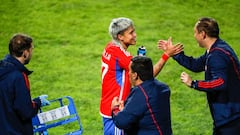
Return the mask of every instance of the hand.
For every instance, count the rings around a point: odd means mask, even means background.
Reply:
[[[50,103],[46,98],[49,96],[47,95],[42,95],[40,96],[39,97],[39,98],[41,102],[41,108],[43,106],[50,105]]]
[[[170,55],[170,57],[175,55],[183,51],[183,45],[179,43],[178,43],[175,45],[169,46],[165,51],[166,55],[167,53],[169,57]]]
[[[118,97],[114,97],[112,101],[111,108],[113,111],[114,107],[119,106],[120,106],[119,98]]]
[[[169,57],[170,55],[170,57],[175,55],[183,51],[183,45],[179,43],[175,44],[177,45],[172,45],[172,39],[171,37],[167,40],[169,41],[163,40],[159,40],[158,44],[158,48],[164,51],[164,53],[166,53]]]
[[[120,111],[123,110],[124,106],[124,101],[120,101],[119,109]]]
[[[165,40],[159,40],[158,43],[158,48],[161,50],[166,51],[169,46],[172,46],[172,41],[171,36],[167,41]]]
[[[188,86],[191,87],[192,80],[191,77],[187,74],[188,73],[182,72],[180,76],[181,81]]]

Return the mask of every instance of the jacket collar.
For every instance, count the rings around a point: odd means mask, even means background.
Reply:
[[[19,62],[21,61],[19,61],[14,57],[8,54],[9,55],[6,55],[2,62],[4,63],[4,66],[9,67],[7,68],[14,70],[14,69],[16,70],[20,70],[18,71],[23,72],[27,74],[28,75],[30,75],[33,71],[28,70],[22,63]]]

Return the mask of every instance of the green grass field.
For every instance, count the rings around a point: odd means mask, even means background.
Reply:
[[[240,55],[239,42],[240,28],[239,24],[240,20],[239,14],[240,4],[238,0],[208,0],[204,1],[200,0],[187,0],[183,1],[179,0],[116,0],[24,0],[0,0],[0,58],[3,58],[8,52],[8,42],[12,35],[19,32],[28,34],[33,37],[35,46],[32,60],[27,67],[35,72],[30,77],[32,97],[36,97],[42,94],[48,94],[50,100],[52,99],[68,95],[73,97],[83,125],[85,135],[102,135],[102,120],[99,114],[99,104],[101,92],[101,53],[107,42],[111,40],[108,31],[108,27],[112,18],[121,17],[130,17],[134,22],[136,27],[137,37],[137,45],[129,48],[130,52],[135,56],[138,46],[143,45],[147,47],[147,55],[152,58],[155,63],[161,55],[163,51],[157,50],[157,43],[158,39],[166,39],[171,35],[174,43],[180,42],[184,44],[185,53],[196,57],[204,53],[205,49],[199,48],[193,36],[193,27],[198,18],[205,16],[213,17],[218,21],[221,32],[220,36],[230,44],[235,50],[238,56]],[[212,122],[204,93],[193,91],[181,83],[179,77],[181,72],[185,71],[192,75],[194,79],[203,79],[204,75],[203,73],[196,74],[185,69],[178,65],[174,60],[170,59],[162,71],[158,76],[157,79],[169,85],[171,89],[171,102],[172,124],[174,135],[210,135],[212,131]],[[56,135],[63,134],[63,131],[74,128],[74,126],[68,126],[63,128],[51,129],[51,135]]]

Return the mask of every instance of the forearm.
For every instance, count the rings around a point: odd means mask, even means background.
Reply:
[[[154,68],[153,70],[153,74],[155,78],[160,72],[164,66],[167,61],[169,57],[165,52],[156,64],[155,64],[153,68]]]
[[[191,84],[191,87],[197,90],[201,91],[210,92],[222,90],[226,89],[226,81],[225,83],[224,79],[220,78],[215,78],[217,79],[209,80],[193,80]]]
[[[201,56],[197,58],[193,58],[192,56],[187,56],[183,53],[185,52],[182,52],[178,54],[173,56],[173,59],[179,64],[184,67],[193,72],[201,72],[205,70],[205,59],[206,61],[205,55]]]

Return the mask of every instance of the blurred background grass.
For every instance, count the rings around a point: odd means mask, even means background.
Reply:
[[[129,51],[136,56],[137,46],[144,45],[147,49],[147,55],[156,62],[162,53],[157,47],[157,41],[160,39],[166,39],[171,36],[174,43],[180,42],[184,44],[185,53],[196,57],[202,54],[205,50],[198,47],[196,42],[193,37],[193,27],[198,18],[205,16],[213,17],[218,21],[221,32],[220,36],[230,44],[235,50],[239,57],[240,51],[239,47],[240,37],[239,24],[240,20],[239,15],[240,4],[238,0],[208,0],[204,1],[198,0],[195,1],[189,0],[182,1],[178,0],[119,0],[50,0],[0,0],[0,57],[3,58],[8,52],[8,41],[14,33],[25,33],[33,37],[35,46],[32,60],[27,67],[35,72],[30,77],[32,97],[35,97],[41,94],[48,94],[50,99],[68,95],[74,98],[84,129],[84,134],[89,135],[102,135],[102,122],[99,113],[99,104],[101,92],[101,82],[100,78],[101,62],[101,53],[107,42],[111,40],[108,31],[108,27],[112,19],[118,17],[130,17],[134,22],[136,27],[137,37],[137,45],[129,48]],[[174,135],[207,135],[211,134],[212,128],[212,122],[204,93],[193,91],[180,82],[179,76],[182,71],[186,71],[192,75],[194,79],[203,79],[203,73],[197,74],[189,71],[179,66],[174,60],[170,59],[164,68],[157,78],[161,81],[169,85],[171,89],[171,102],[172,124]],[[68,126],[63,128],[51,129],[51,135],[60,134],[65,130],[75,128],[72,126]]]

